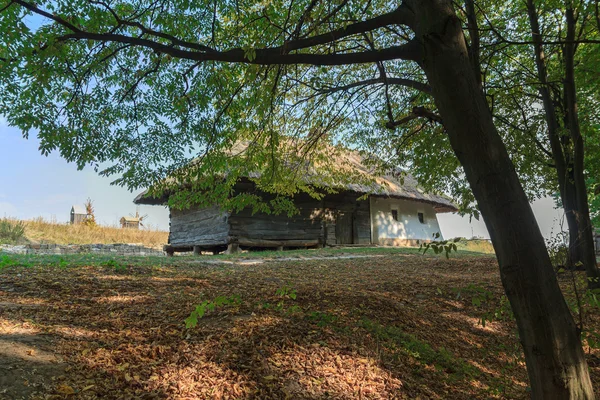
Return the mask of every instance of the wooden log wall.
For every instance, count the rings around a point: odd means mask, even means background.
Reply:
[[[343,194],[328,195],[322,200],[313,199],[308,194],[298,194],[294,200],[299,213],[290,217],[284,213],[279,215],[260,213],[253,214],[250,207],[238,213],[230,214],[215,207],[200,209],[195,208],[187,210],[170,210],[170,228],[169,243],[171,248],[192,248],[197,245],[197,252],[202,248],[212,248],[233,243],[250,247],[308,247],[326,244],[330,245],[351,243],[358,244],[369,244],[371,239],[369,200],[358,200],[359,195],[355,193],[341,193]],[[251,182],[241,182],[236,187],[237,191],[252,192],[256,190]],[[344,241],[336,236],[336,221],[344,221]],[[263,201],[269,201],[273,197],[262,192]],[[337,231],[343,231],[338,227]]]
[[[256,247],[278,247],[282,246],[295,247],[305,247],[316,246],[324,241],[324,228],[322,222],[322,201],[314,199],[307,195],[297,195],[294,202],[300,213],[290,217],[286,214],[276,214],[257,213],[252,216],[252,210],[248,208],[229,216],[230,236],[233,240],[237,240],[240,245]],[[263,195],[263,200],[269,200],[268,195]]]
[[[245,246],[264,247],[306,247],[325,244],[330,245],[351,243],[356,244],[370,244],[371,240],[370,208],[368,199],[364,200],[357,200],[360,195],[350,192],[328,195],[322,200],[316,200],[305,194],[297,195],[294,200],[299,213],[291,217],[284,215],[270,215],[262,213],[252,215],[251,208],[229,216],[230,232],[230,238]],[[336,234],[336,220],[344,213],[350,225],[346,230],[346,238],[348,230],[352,232],[350,237],[342,241]],[[250,191],[254,189],[252,183],[245,182],[237,185],[236,189],[242,191]],[[267,201],[271,199],[269,195],[262,193],[263,200]]]
[[[219,245],[227,245],[229,233],[228,213],[223,211],[218,207],[211,207],[202,209],[193,208],[186,210],[178,210],[172,209],[170,212],[171,216],[170,233],[170,246],[175,247],[196,246],[209,247]]]

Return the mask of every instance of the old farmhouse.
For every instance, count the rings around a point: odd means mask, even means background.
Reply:
[[[420,190],[416,181],[410,175],[399,178],[389,175],[376,177],[372,185],[349,184],[334,194],[329,194],[318,200],[304,194],[294,196],[294,202],[300,213],[293,216],[258,213],[254,214],[248,209],[235,213],[223,210],[217,205],[207,208],[171,209],[169,242],[165,249],[169,255],[182,251],[193,251],[199,253],[204,250],[216,252],[229,248],[230,252],[241,248],[272,248],[311,247],[337,245],[369,245],[402,246],[416,245],[418,241],[431,240],[433,235],[440,231],[436,214],[457,211],[456,206],[447,198]],[[168,198],[151,198],[144,191],[133,200],[137,204],[155,205],[166,204]],[[251,179],[241,179],[234,188],[238,191],[254,191],[255,187]],[[349,153],[356,167],[368,171],[357,154]],[[267,201],[271,196],[265,193],[263,197]]]

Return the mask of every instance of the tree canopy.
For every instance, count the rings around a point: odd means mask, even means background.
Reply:
[[[115,175],[117,183],[133,188],[153,185],[199,156],[203,161],[196,173],[211,177],[226,169],[230,178],[220,193],[225,196],[236,177],[260,168],[266,169],[264,188],[279,184],[274,190],[286,194],[308,189],[274,155],[280,145],[279,135],[301,139],[300,149],[285,152],[318,159],[323,164],[332,157],[319,154],[318,140],[325,140],[377,153],[386,168],[397,161],[400,154],[404,165],[414,167],[418,177],[447,175],[445,179],[422,179],[430,190],[445,191],[459,199],[465,210],[472,209],[473,197],[443,133],[428,86],[416,60],[419,50],[407,27],[397,24],[409,18],[404,7],[393,8],[388,2],[341,1],[337,2],[218,2],[37,2],[7,2],[2,12],[1,29],[8,32],[2,46],[2,110],[9,122],[27,132],[37,130],[43,154],[55,150],[81,168],[90,163],[104,175]],[[226,149],[240,140],[254,141],[253,151],[240,159],[232,158]],[[431,133],[418,142],[411,138],[422,129]],[[437,149],[438,158],[430,158],[424,149]],[[208,188],[218,183],[210,178],[204,181]],[[407,143],[419,143],[414,151]]]
[[[419,49],[408,25],[410,17],[405,7],[382,1],[340,1],[332,2],[312,1],[198,1],[121,1],[42,2],[6,1],[2,8],[0,27],[5,34],[0,49],[2,80],[2,110],[9,122],[26,132],[37,131],[44,154],[57,149],[64,158],[82,167],[91,164],[104,175],[116,176],[116,183],[132,188],[151,186],[197,157],[208,158],[199,174],[214,175],[226,168],[233,179],[259,167],[275,173],[279,177],[262,183],[266,187],[285,180],[276,191],[290,193],[307,188],[294,180],[273,155],[281,134],[309,140],[310,144],[292,153],[315,157],[316,141],[325,139],[378,154],[383,166],[398,165],[411,170],[427,190],[449,193],[460,204],[462,212],[478,213],[472,193],[446,138],[428,83],[417,61]],[[481,67],[481,86],[486,92],[499,127],[530,198],[557,192],[544,140],[543,118],[536,111],[537,89],[526,17],[518,3],[468,2],[458,12]],[[562,39],[553,22],[560,18],[553,4],[545,2],[550,17],[544,19],[544,39],[558,44]],[[250,156],[235,161],[225,150],[240,139],[258,143]],[[597,40],[597,27],[589,23],[584,40]]]
[[[312,139],[348,129],[348,120],[366,117],[372,123],[378,117],[359,107],[370,99],[359,89],[348,99],[343,92],[336,94],[328,90],[338,81],[372,80],[358,87],[373,86],[378,91],[383,81],[369,62],[400,58],[414,58],[415,46],[401,30],[388,35],[382,29],[403,14],[402,8],[393,10],[384,2],[290,2],[154,2],[43,2],[9,1],[2,7],[1,29],[5,32],[1,49],[2,65],[2,110],[9,122],[27,132],[37,129],[43,154],[57,149],[63,157],[81,167],[91,163],[105,175],[119,174],[117,182],[132,187],[149,186],[199,156],[212,157],[204,166],[217,171],[224,166],[226,157],[229,172],[235,163],[221,152],[239,140],[250,140],[259,144],[251,158],[237,165],[247,171],[270,160],[279,133]],[[416,79],[396,79],[411,90],[427,90],[427,85]],[[344,66],[329,68],[320,66],[337,64]]]

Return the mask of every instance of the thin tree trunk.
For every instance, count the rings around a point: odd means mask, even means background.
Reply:
[[[584,248],[580,239],[581,229],[578,220],[577,197],[576,188],[574,184],[573,179],[569,177],[561,194],[563,208],[564,210],[569,232],[569,242],[567,266],[569,269],[582,270],[586,269],[583,262],[584,258]]]
[[[565,13],[567,25],[566,43],[563,48],[564,54],[565,70],[564,89],[569,132],[573,145],[573,179],[576,195],[576,203],[575,216],[578,226],[578,243],[581,247],[582,260],[588,279],[588,285],[592,288],[600,288],[600,272],[597,267],[592,224],[591,224],[584,170],[584,142],[579,123],[574,68],[574,60],[576,48],[575,39],[576,22],[571,1],[567,1],[568,6]]]
[[[573,42],[575,33],[575,23],[572,10],[570,12],[570,28],[567,14],[567,34],[571,36],[570,43],[568,38],[564,48],[565,54],[565,77],[564,84],[566,116],[565,123],[570,132],[571,139],[562,140],[559,133],[560,127],[554,102],[550,93],[543,42],[540,32],[538,13],[533,0],[527,0],[527,8],[532,34],[538,77],[540,81],[540,93],[545,113],[548,131],[548,136],[557,172],[560,193],[567,221],[569,232],[569,258],[566,265],[571,268],[584,269],[588,277],[588,284],[591,288],[600,286],[600,271],[597,267],[595,256],[595,251],[587,198],[587,191],[583,174],[584,149],[578,119],[574,75],[574,62],[575,46]]]
[[[593,399],[594,395],[578,331],[560,290],[539,228],[505,147],[495,127],[485,97],[479,88],[471,66],[460,22],[448,0],[413,0],[407,2],[416,15],[416,34],[422,45],[423,55],[422,65],[432,87],[436,104],[441,114],[452,147],[462,165],[486,223],[497,255],[503,285],[515,316],[525,356],[533,399]]]

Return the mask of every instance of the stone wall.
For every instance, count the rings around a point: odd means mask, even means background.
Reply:
[[[41,244],[15,245],[6,245],[0,244],[0,252],[12,254],[26,254],[49,255],[76,254],[93,254],[116,255],[139,256],[163,256],[165,253],[161,250],[147,248],[138,244],[95,244],[73,245]]]

